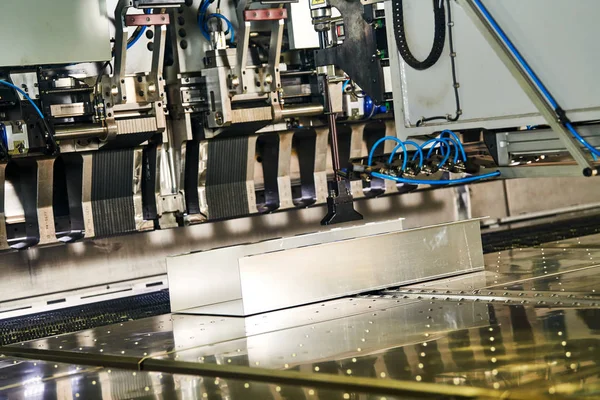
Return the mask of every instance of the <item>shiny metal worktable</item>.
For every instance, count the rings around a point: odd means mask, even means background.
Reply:
[[[0,399],[34,398],[139,399],[145,398],[222,399],[380,399],[424,397],[429,398],[595,398],[600,391],[599,376],[600,345],[598,341],[600,310],[596,291],[600,289],[600,240],[594,236],[551,243],[535,248],[510,250],[486,255],[485,271],[408,287],[397,288],[244,318],[171,314],[18,344],[0,349],[5,354],[0,371]]]

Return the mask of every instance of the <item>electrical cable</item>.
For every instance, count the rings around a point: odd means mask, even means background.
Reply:
[[[210,35],[205,30],[205,14],[210,4],[210,0],[202,0],[199,7],[198,12],[198,18],[197,22],[201,32],[205,39],[210,42]]]
[[[429,150],[427,157],[428,158],[430,157],[433,150],[437,145],[438,143],[446,145],[447,149],[444,147],[439,147],[442,151],[442,155],[444,158],[438,166],[439,167],[443,166],[448,160],[451,153],[451,147],[449,141],[443,139],[435,138],[427,141],[420,146],[423,151],[428,145],[433,144],[433,145]],[[413,161],[416,157],[416,153],[413,157]]]
[[[447,20],[448,32],[448,37],[450,52],[449,54],[451,63],[452,83],[454,93],[456,108],[454,117],[449,115],[444,116],[422,117],[416,124],[417,128],[424,123],[436,120],[445,120],[449,122],[457,122],[462,114],[459,91],[460,86],[457,79],[456,56],[453,37],[453,27],[454,23],[452,19],[452,8],[450,0],[447,0],[447,12],[448,16]]]
[[[549,91],[534,72],[518,50],[482,3],[480,0],[474,0],[474,2],[478,7],[483,15],[519,63],[525,71],[538,87],[549,103],[554,109],[558,108],[558,104]]]
[[[97,89],[102,77],[105,70],[107,66],[111,65],[111,74],[113,73],[113,69],[112,67],[111,60],[110,60],[108,61],[107,61],[100,67],[98,76],[97,76],[94,88],[95,88],[95,90],[94,94],[98,93],[97,92]]]
[[[0,80],[0,84],[11,88],[15,90],[25,98],[34,108],[39,116],[41,121],[44,126],[44,129],[47,131],[50,141],[55,152],[59,149],[51,129],[41,110],[29,95],[24,91],[20,88],[15,85],[14,84],[4,80]]]
[[[344,82],[342,86],[342,93],[345,93],[347,87],[350,83],[351,82],[349,79],[345,81]]]
[[[235,29],[233,25],[229,19],[220,13],[213,13],[206,15],[209,7],[215,0],[202,0],[202,1],[198,10],[198,24],[202,34],[206,40],[210,42],[210,38],[209,29],[207,23],[211,18],[219,18],[227,24],[227,29],[225,33],[226,34],[230,33],[231,35],[230,41],[232,44],[235,40]],[[219,3],[216,9],[220,9]]]
[[[53,152],[54,154],[58,154],[59,150],[59,147],[56,141],[56,139],[46,119],[41,120],[48,134],[48,138],[49,138],[51,143]]]
[[[464,151],[460,142],[457,142],[454,138],[450,138],[440,137],[435,139],[432,139],[436,141],[436,142],[429,150],[427,157],[430,157],[432,152],[437,146],[438,143],[439,145],[442,141],[448,145],[449,145],[451,141],[453,145],[454,143],[455,149],[455,155],[453,161],[455,164],[459,161],[460,153],[459,153],[461,149]],[[465,162],[466,160],[466,156],[464,160]],[[449,158],[449,153],[448,156]]]
[[[202,0],[199,9],[199,14],[205,14],[207,9],[214,0]]]
[[[365,98],[368,96],[361,90],[362,93],[357,93],[357,90],[356,85],[353,81],[351,84],[352,94],[358,98]]]
[[[447,163],[451,154],[452,150],[449,139],[436,138],[426,142],[422,146],[423,148],[432,141],[433,145],[430,147],[426,157],[429,158],[438,145],[445,144],[448,148],[446,155],[442,154],[444,157],[440,163],[438,164],[438,168],[440,168]],[[455,150],[454,164],[458,161],[458,150]]]
[[[408,179],[399,177],[395,177],[375,172],[370,174],[372,177],[396,181],[396,182],[408,184],[419,185],[417,184],[436,185],[465,184],[475,182],[482,180],[501,176],[501,172],[497,171],[496,172],[480,175],[463,178],[447,180],[428,180]]]
[[[89,85],[89,84],[82,79],[72,76],[67,76],[70,78],[82,85],[83,85],[87,88],[91,87]]]
[[[111,69],[110,75],[114,73],[113,68],[111,62],[111,60],[107,60],[100,68],[96,79],[94,87],[94,97],[97,95],[99,86],[101,80],[106,67],[110,65]]]
[[[131,40],[127,42],[127,47],[125,48],[129,49],[135,45],[141,38],[145,32],[147,27],[146,26],[142,26],[141,29],[137,30],[136,28],[137,34],[134,31],[134,35]]]
[[[423,152],[420,146],[416,143],[412,141],[407,141],[402,144],[406,145],[410,145],[414,146],[417,150],[417,153],[414,155],[419,155],[419,168],[420,170],[423,166],[424,162],[424,157]],[[403,145],[399,144],[392,150],[392,152],[388,160],[388,164],[391,164],[396,153],[402,146]],[[414,161],[414,156],[413,158]]]
[[[391,136],[387,136],[382,138],[375,142],[375,143],[372,147],[369,153],[368,162],[367,166],[371,166],[376,148],[382,143],[388,140],[396,141],[395,142],[399,145],[404,143],[399,139],[395,137]],[[406,152],[405,155],[405,162],[407,162],[406,157]],[[404,146],[404,150],[406,151],[406,149]],[[403,170],[405,167],[404,165]]]
[[[351,93],[358,98],[363,98],[367,97],[366,94],[362,93],[360,94],[356,92],[356,84],[349,79],[345,81],[344,82],[342,86],[342,92],[344,95],[349,84],[351,88]],[[373,112],[373,114],[366,119],[370,119],[374,113],[374,109]]]
[[[456,146],[454,163],[458,162],[459,154],[459,149],[463,150],[462,143],[458,140],[458,136],[453,132],[448,130],[445,134],[451,135],[450,138],[441,137],[429,140],[420,146],[411,141],[404,142],[395,137],[387,136],[377,140],[370,150],[367,163],[367,166],[372,166],[373,159],[376,148],[382,143],[388,140],[396,141],[397,145],[393,150],[388,160],[388,164],[393,163],[393,158],[398,150],[402,147],[403,153],[403,163],[401,171],[405,171],[407,164],[407,153],[406,144],[409,144],[417,148],[417,152],[413,157],[413,161],[419,154],[420,158],[419,168],[423,166],[423,150],[427,145],[432,144],[427,155],[428,158],[438,145],[446,145],[440,147],[444,158],[438,167],[442,166],[447,162],[452,151],[451,142]],[[416,185],[420,184],[435,185],[463,184],[500,176],[501,172],[497,171],[496,172],[475,176],[450,180],[429,180],[409,179],[383,174],[376,172],[371,173],[372,177],[391,180],[401,183]]]
[[[597,159],[600,155],[600,151],[595,148],[580,135],[570,122],[566,122],[565,126],[577,140],[583,144],[592,154],[593,157],[594,155],[594,160],[598,160]]]
[[[126,48],[129,49],[135,45],[141,38],[145,32],[147,28],[148,27],[144,25],[142,26],[137,27],[134,33],[130,39],[128,39]],[[144,9],[144,14],[151,14],[152,12],[151,10],[147,9],[145,11]]]
[[[465,162],[467,161],[467,157],[463,145],[458,136],[458,135],[451,130],[446,129],[440,134],[440,138],[444,138],[445,133],[446,134],[454,139],[457,146],[460,149],[463,160]]]
[[[371,110],[368,116],[364,117],[363,120],[368,120],[372,119],[375,114],[377,107],[375,104],[372,104]]]
[[[34,108],[39,116],[42,120],[45,120],[44,116],[42,112],[35,102],[31,99],[27,93],[20,88],[13,84],[9,82],[4,80],[0,80],[0,84],[11,88],[15,90],[25,98]]]
[[[391,155],[390,156],[390,160],[392,160],[399,146],[403,151],[402,159],[403,161],[401,170],[403,171],[406,169],[408,161],[408,154],[407,149],[404,142],[400,141],[398,145],[393,150]],[[387,162],[390,163],[391,165],[391,162]]]
[[[481,0],[473,0],[481,13],[517,61],[545,98],[548,103],[554,110],[564,125],[577,140],[581,143],[595,156],[600,156],[600,151],[587,142],[576,130],[571,123],[563,110],[547,88],[535,73],[518,50],[482,3]]]
[[[206,18],[206,22],[212,18],[218,18],[222,20],[227,24],[228,28],[225,34],[231,33],[231,36],[230,41],[233,42],[235,41],[235,30],[230,20],[223,15],[219,13],[211,13],[213,14],[209,14]]]
[[[449,141],[455,146],[455,155],[453,161],[456,164],[464,151],[464,148],[462,148],[462,144],[451,137],[447,138],[443,137],[441,137],[438,139]],[[466,162],[466,156],[463,160]],[[461,152],[462,149],[462,154]]]

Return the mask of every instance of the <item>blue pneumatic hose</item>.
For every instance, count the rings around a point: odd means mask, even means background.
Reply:
[[[498,170],[496,172],[480,175],[450,180],[428,180],[408,179],[399,177],[395,177],[379,173],[372,173],[371,176],[378,178],[392,180],[401,183],[417,185],[419,184],[434,185],[442,185],[459,184],[463,184],[475,182],[486,179],[497,177],[499,177],[501,174]]]

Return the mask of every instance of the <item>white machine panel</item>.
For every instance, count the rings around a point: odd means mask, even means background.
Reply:
[[[447,33],[445,50],[437,64],[427,70],[417,71],[403,61],[396,49],[395,39],[390,41],[391,63],[395,92],[402,95],[394,96],[397,113],[396,119],[399,135],[404,137],[446,128],[460,129],[481,127],[500,128],[544,123],[542,118],[459,4],[451,0],[454,40],[462,115],[459,121],[451,125],[442,120],[430,122],[423,128],[415,128],[419,118],[450,114],[454,116],[456,108],[452,83],[450,53]],[[600,118],[600,102],[596,94],[600,91],[600,81],[594,67],[598,64],[598,53],[594,51],[600,30],[596,20],[600,12],[600,2],[593,0],[578,0],[576,8],[572,2],[561,0],[510,0],[496,1],[486,0],[484,4],[552,93],[574,121],[592,120]],[[434,27],[432,3],[418,0],[404,0],[404,15],[406,34],[411,50],[417,59],[424,59],[431,49]],[[390,4],[386,4],[388,38],[393,39],[392,9]]]
[[[2,0],[1,9],[4,17],[0,26],[0,67],[13,66],[44,65],[76,63],[87,61],[105,61],[111,58],[111,47],[109,33],[109,22],[105,0]]]

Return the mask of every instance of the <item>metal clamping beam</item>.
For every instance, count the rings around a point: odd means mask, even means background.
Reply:
[[[163,25],[167,25],[170,23],[169,14],[140,14],[138,15],[128,15],[125,20],[126,26],[146,26]]]
[[[245,10],[244,13],[244,21],[264,21],[268,20],[270,21],[274,20],[287,19],[288,15],[286,9],[282,8],[278,8],[274,9],[267,9]]]

